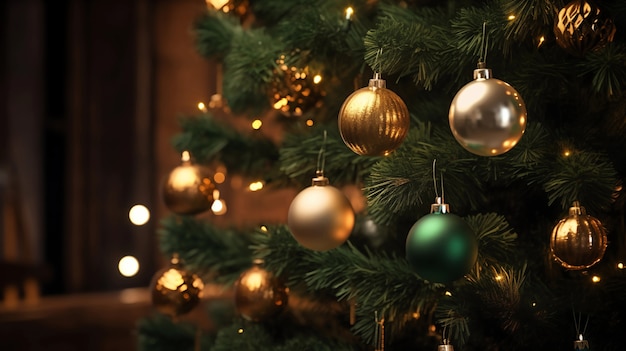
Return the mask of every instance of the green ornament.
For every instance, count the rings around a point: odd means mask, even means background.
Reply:
[[[460,278],[470,271],[477,258],[477,241],[471,229],[465,221],[458,216],[448,212],[448,204],[441,204],[441,199],[437,198],[438,203],[432,205],[431,213],[419,219],[410,229],[406,242],[406,258],[411,268],[422,278],[431,282],[442,283],[448,283]]]

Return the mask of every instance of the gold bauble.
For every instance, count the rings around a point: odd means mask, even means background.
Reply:
[[[593,1],[587,0],[573,0],[558,12],[553,28],[557,44],[571,54],[578,56],[583,56],[586,52],[596,50],[605,46],[607,43],[612,41],[616,31],[613,21]]]
[[[560,265],[567,269],[574,270],[583,270],[589,268],[601,260],[605,252],[607,245],[607,234],[602,224],[598,219],[586,214],[585,208],[575,201],[569,211],[569,215],[565,218],[561,219],[552,232],[550,242],[550,250],[553,257]]]
[[[458,91],[451,104],[449,112],[449,122],[452,133],[461,146],[470,152],[480,156],[495,156],[500,155],[508,151],[516,145],[524,133],[527,121],[527,113],[524,101],[518,92],[506,82],[491,77],[491,70],[484,67],[484,63],[481,63],[478,69],[474,70],[474,80],[464,86]]]
[[[340,110],[338,120],[339,129],[344,142],[351,150],[360,155],[375,156],[386,156],[399,147],[407,135],[410,127],[410,116],[407,106],[399,96],[392,91],[386,88],[386,83],[378,73],[369,81],[369,85],[354,92],[345,100]]]
[[[245,319],[256,322],[266,320],[278,314],[287,306],[288,300],[288,290],[281,281],[268,271],[261,267],[263,260],[255,260],[254,265],[249,269],[243,272],[235,283],[235,303],[238,313]]]
[[[157,272],[152,279],[151,286],[152,304],[158,311],[171,317],[176,317],[184,314],[190,311],[199,303],[204,285],[201,279],[196,275],[188,272],[181,268],[178,257],[174,257],[171,261],[170,266]]]
[[[189,156],[184,154],[182,164],[171,171],[165,180],[163,186],[163,196],[166,206],[173,212],[180,215],[192,215],[200,213],[210,209],[213,202],[213,192],[215,189],[215,185],[212,179],[212,173],[208,167],[192,163],[189,159]]]
[[[355,214],[349,201],[339,189],[329,185],[328,179],[320,175],[313,179],[312,186],[301,191],[291,202],[288,213],[288,227],[296,241],[305,248],[317,251],[326,251],[338,247],[347,240],[353,229],[355,221]]]

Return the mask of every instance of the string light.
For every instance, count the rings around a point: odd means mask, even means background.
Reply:
[[[314,76],[313,81],[314,84],[319,84],[322,80],[322,76],[318,74]]]
[[[138,204],[131,207],[129,211],[129,219],[131,223],[137,226],[140,226],[145,224],[149,221],[150,217],[150,212],[146,206]]]
[[[254,130],[258,130],[260,129],[262,125],[262,121],[258,119],[256,119],[251,123],[252,127]]]
[[[204,103],[203,102],[199,102],[197,105],[198,109],[203,112],[208,112],[208,110]]]
[[[308,127],[312,127],[314,125],[314,121],[312,119],[308,119],[306,120],[306,124]]]
[[[617,265],[617,268],[621,270],[622,269],[624,269],[624,264],[621,262],[620,261]]]
[[[568,157],[571,155],[571,151],[567,149],[565,151],[564,149],[563,156]]]
[[[243,334],[244,333],[244,329],[243,328],[239,328],[237,332],[239,333],[237,334]]]
[[[545,37],[543,36],[541,36],[538,40],[538,47],[540,47],[545,41]]]
[[[594,275],[591,279],[593,283],[599,283],[601,281],[601,277],[596,275]]]
[[[346,16],[345,17],[346,20],[351,20],[352,14],[353,16],[354,11],[352,7],[347,7],[345,11]]]
[[[262,232],[268,232],[268,228],[264,225],[263,224],[260,228]]]
[[[250,183],[249,188],[250,191],[257,191],[263,189],[264,185],[262,181],[258,181]]]
[[[118,269],[121,275],[127,277],[131,277],[137,274],[139,270],[139,262],[135,257],[131,256],[123,256],[118,263]]]
[[[446,291],[445,294],[447,296],[452,296],[452,293],[450,291]]]
[[[516,17],[516,16],[512,14],[508,16],[508,20],[511,21],[515,19]]]

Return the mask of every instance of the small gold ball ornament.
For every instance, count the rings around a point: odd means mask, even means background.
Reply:
[[[451,104],[449,112],[449,122],[452,133],[461,146],[470,152],[480,156],[495,156],[503,154],[513,148],[521,138],[525,130],[527,121],[527,113],[524,101],[518,92],[506,82],[493,78],[491,69],[486,68],[484,63],[480,62],[474,73],[474,80],[464,86],[458,91]]]
[[[582,56],[589,51],[600,49],[613,40],[616,30],[613,20],[607,16],[605,11],[602,11],[592,0],[573,0],[559,11],[553,27],[556,41],[559,46],[569,53],[576,56]]]
[[[180,215],[194,215],[206,211],[211,208],[213,201],[213,192],[215,189],[215,185],[212,179],[212,173],[208,167],[191,162],[189,153],[185,151],[182,158],[182,164],[171,171],[165,180],[163,186],[163,196],[166,206],[173,212]]]
[[[386,81],[380,78],[380,73],[375,73],[374,78],[370,80],[368,86],[355,91],[345,100],[339,112],[338,125],[344,143],[354,152],[360,155],[375,156],[386,156],[398,148],[407,136],[410,125],[410,116],[407,106],[399,96],[392,91],[386,88]]]
[[[188,272],[181,267],[180,260],[176,255],[171,259],[170,266],[157,272],[154,276],[151,283],[151,293],[153,306],[160,312],[174,318],[187,313],[193,309],[199,303],[204,285],[202,280],[196,275]]]
[[[606,231],[602,224],[598,219],[586,214],[585,208],[575,201],[570,209],[567,217],[560,220],[553,229],[550,240],[550,249],[552,257],[563,267],[570,270],[582,270],[587,269],[599,262],[602,258],[605,252],[608,240]]]
[[[263,321],[277,315],[287,306],[288,300],[288,290],[280,280],[262,267],[263,260],[256,259],[251,268],[243,272],[235,283],[235,304],[238,312],[244,319],[256,322]]]
[[[352,232],[355,222],[355,216],[354,211],[348,199],[339,189],[329,185],[329,180],[318,171],[318,176],[312,180],[312,186],[304,189],[292,200],[288,213],[288,227],[296,241],[303,247],[317,251],[326,251],[338,247],[346,241]]]

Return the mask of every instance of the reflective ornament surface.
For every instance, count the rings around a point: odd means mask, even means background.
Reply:
[[[176,317],[189,312],[199,303],[204,285],[201,279],[196,275],[185,271],[181,266],[178,258],[174,257],[171,261],[170,266],[157,272],[154,276],[151,283],[151,290],[152,304],[158,311],[171,317]]]
[[[194,215],[206,211],[211,208],[213,201],[213,192],[215,189],[215,185],[212,179],[212,172],[208,167],[192,163],[187,155],[183,155],[182,164],[171,171],[164,181],[162,189],[164,202],[168,209],[177,214],[182,215]]]
[[[615,34],[616,30],[613,20],[592,1],[588,0],[573,0],[558,12],[553,29],[557,44],[571,54],[577,56],[582,56],[586,53],[604,47],[608,42],[612,42]]]
[[[469,272],[476,261],[478,252],[478,245],[474,233],[466,222],[458,216],[450,213],[447,204],[441,204],[439,198],[437,203],[432,205],[431,213],[419,219],[411,228],[406,240],[406,258],[411,268],[422,278],[431,282],[442,283],[449,283],[462,277]]]
[[[602,224],[598,219],[586,214],[585,208],[575,201],[570,209],[567,217],[560,220],[553,229],[550,240],[550,248],[551,254],[556,261],[563,267],[570,270],[582,270],[587,269],[599,262],[605,253],[608,241],[606,231]]]
[[[517,91],[506,82],[491,77],[492,73],[481,62],[478,69],[474,70],[474,80],[464,86],[458,91],[451,104],[449,112],[449,122],[452,133],[461,146],[470,152],[480,156],[495,156],[503,154],[513,148],[521,138],[525,130],[527,121],[527,112],[524,101]]]
[[[344,143],[354,152],[360,155],[375,156],[386,156],[398,148],[407,136],[410,125],[410,116],[407,106],[399,96],[392,91],[386,88],[386,83],[378,73],[369,81],[369,85],[354,92],[345,100],[340,110],[338,118],[338,125]]]
[[[345,195],[338,189],[329,185],[329,180],[321,175],[313,179],[312,185],[298,193],[291,203],[288,212],[288,227],[292,235],[299,244],[306,248],[317,251],[326,251],[338,247],[346,241],[354,228],[355,220],[355,215],[351,204]]]
[[[323,106],[323,98],[326,94],[321,85],[322,81],[322,76],[312,71],[309,66],[300,67],[295,64],[291,64],[289,58],[283,55],[276,61],[277,67],[274,71],[270,92],[271,100],[271,104],[275,110],[279,110],[284,115],[290,117],[298,117],[311,110]]]
[[[288,300],[288,289],[272,274],[261,267],[263,260],[255,260],[253,266],[249,269],[243,272],[235,283],[235,303],[238,313],[245,319],[256,322],[266,320],[278,314],[287,306]]]

